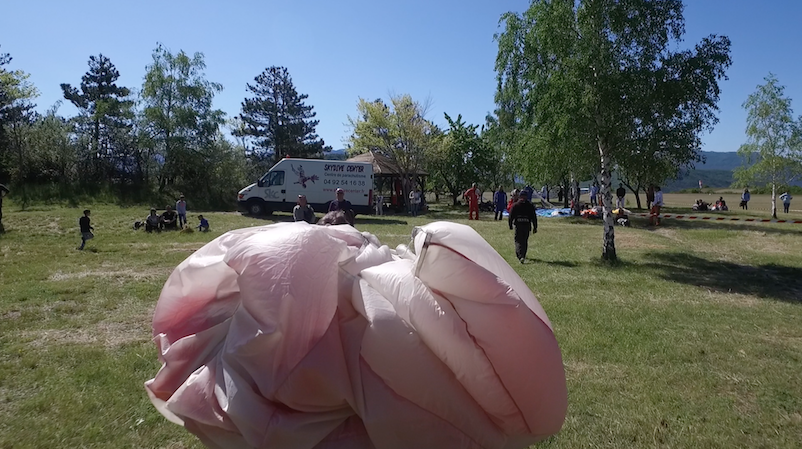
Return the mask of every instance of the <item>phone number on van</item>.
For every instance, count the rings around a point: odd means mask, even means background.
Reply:
[[[340,180],[334,179],[332,180],[328,179],[324,179],[324,185],[330,185],[353,186],[364,186],[366,185],[365,181],[353,180]]]

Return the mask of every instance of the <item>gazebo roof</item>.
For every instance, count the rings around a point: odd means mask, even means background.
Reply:
[[[393,176],[397,176],[402,174],[396,163],[386,156],[376,151],[368,151],[368,152],[360,154],[346,160],[352,162],[369,162],[373,165],[374,175]],[[414,175],[425,176],[429,174],[420,169],[417,173],[411,173]]]

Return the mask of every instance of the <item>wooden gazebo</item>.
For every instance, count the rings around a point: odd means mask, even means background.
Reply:
[[[404,208],[406,204],[406,196],[404,192],[408,192],[411,187],[409,183],[414,181],[406,178],[396,163],[390,158],[378,151],[373,150],[355,156],[346,160],[352,162],[369,162],[373,165],[375,194],[380,194],[385,197],[385,202],[394,208],[399,210]],[[415,173],[406,174],[417,180],[422,192],[425,192],[425,181],[428,174],[424,170],[419,170]]]

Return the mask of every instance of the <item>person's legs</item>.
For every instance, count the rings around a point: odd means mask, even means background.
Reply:
[[[182,229],[187,222],[186,217],[186,215],[184,214],[179,213],[178,215],[178,219],[179,227]]]
[[[83,250],[85,246],[86,241],[84,237],[82,235],[81,244],[79,248],[77,249],[82,250]]]
[[[529,232],[524,232],[520,237],[520,243],[521,247],[520,254],[521,263],[523,263],[526,257],[526,256],[528,249],[528,244]]]
[[[478,220],[479,218],[479,208],[478,203],[472,203],[470,207],[470,210],[471,214],[475,214],[475,220]]]
[[[744,203],[744,210],[748,210],[748,201]]]
[[[790,212],[789,211],[790,204],[788,203],[783,203],[784,211],[786,213]]]
[[[529,234],[522,229],[520,231],[516,226],[514,240],[515,244],[515,248],[516,258],[520,261],[518,262],[524,263],[527,251],[528,242],[528,238]]]

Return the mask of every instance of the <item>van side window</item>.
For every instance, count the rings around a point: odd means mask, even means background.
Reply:
[[[270,173],[270,176],[268,177],[266,185],[269,186],[280,186],[284,184],[284,171],[277,171]]]

